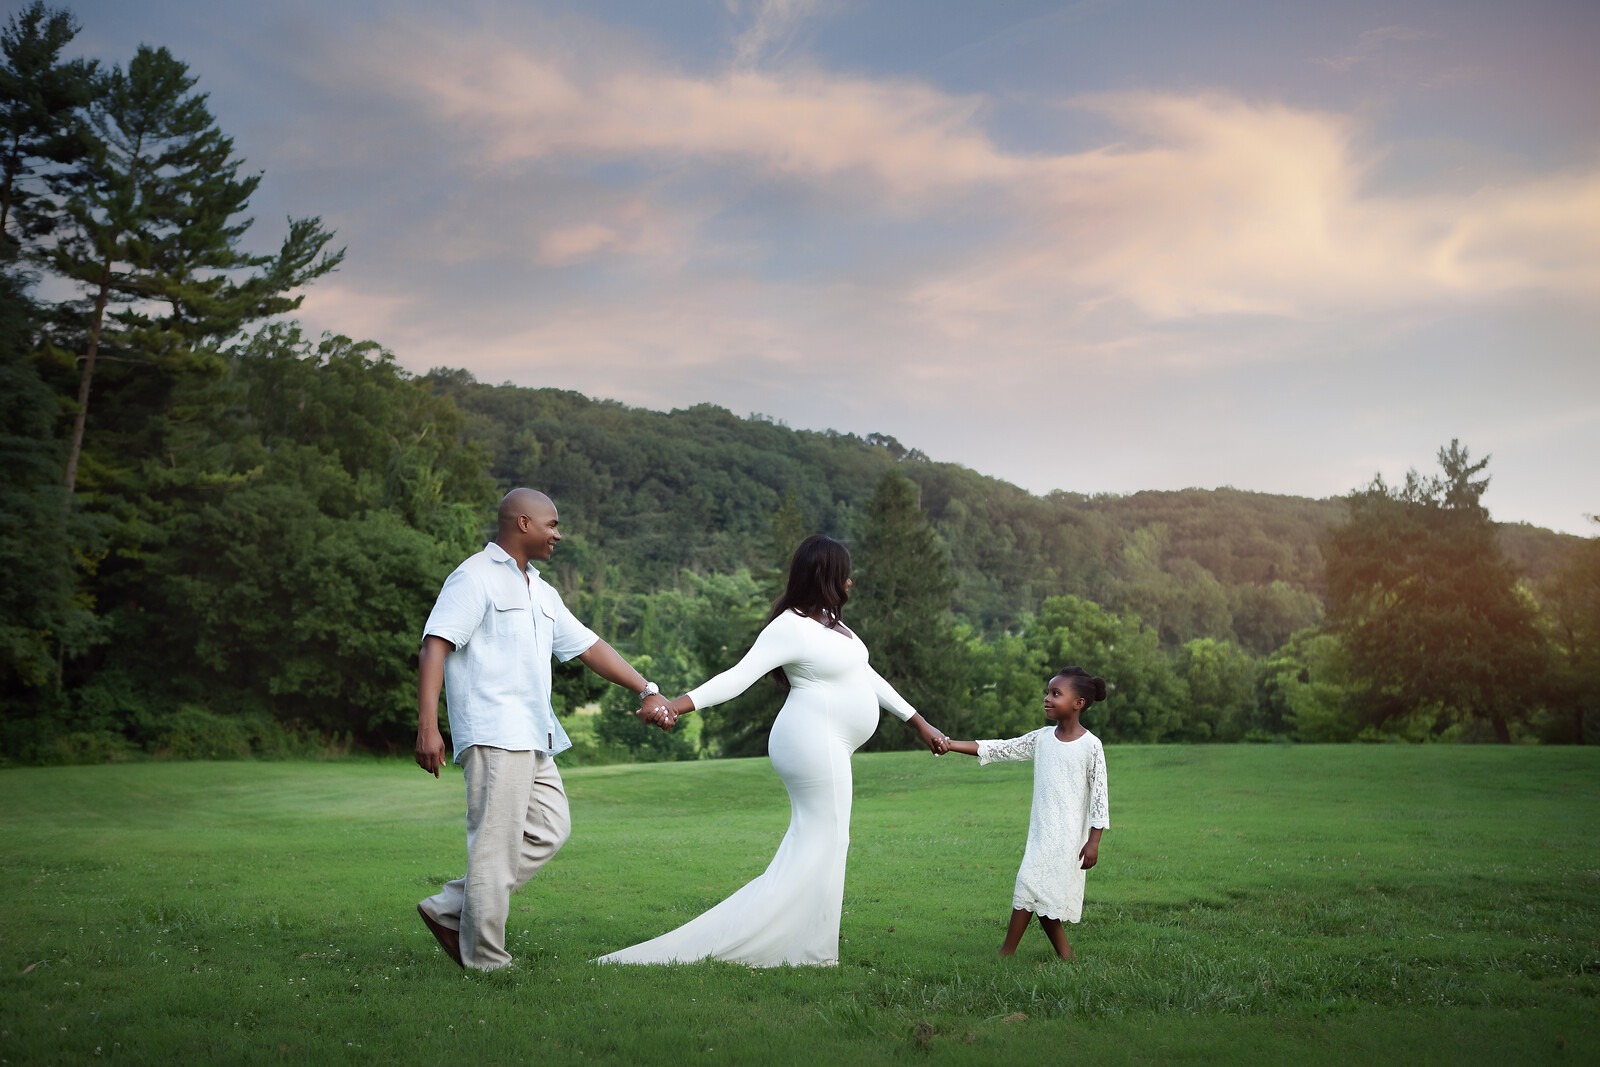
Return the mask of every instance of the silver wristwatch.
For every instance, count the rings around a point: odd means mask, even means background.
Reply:
[[[644,689],[637,694],[641,700],[650,696],[659,695],[660,691],[659,687],[653,682],[647,681]]]

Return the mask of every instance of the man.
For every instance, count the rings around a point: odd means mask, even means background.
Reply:
[[[641,695],[640,718],[657,723],[665,719],[658,690],[567,610],[557,592],[544,582],[532,562],[549,560],[561,537],[557,510],[547,495],[519,487],[501,499],[495,539],[450,574],[426,623],[419,658],[417,764],[437,778],[445,755],[437,718],[441,680],[447,695],[455,759],[463,771],[467,796],[467,873],[417,905],[423,920],[450,957],[463,967],[490,971],[512,962],[504,942],[510,894],[529,880],[559,850],[571,830],[568,802],[553,757],[571,745],[551,706],[551,658],[578,659],[599,676]]]

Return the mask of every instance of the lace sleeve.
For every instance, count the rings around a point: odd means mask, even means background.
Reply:
[[[981,740],[977,742],[979,751],[979,765],[985,765],[992,762],[1013,761],[1027,761],[1033,759],[1039,732],[1034,732],[1021,737],[1005,740]]]
[[[1096,740],[1089,776],[1089,826],[1093,828],[1106,829],[1110,828],[1109,815],[1109,803],[1106,765],[1102,745]]]

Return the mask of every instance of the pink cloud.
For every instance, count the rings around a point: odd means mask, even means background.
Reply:
[[[538,239],[537,261],[543,266],[561,266],[590,259],[600,255],[668,256],[677,245],[671,230],[675,224],[642,199],[633,198],[606,211],[604,219],[555,226],[543,232]]]
[[[977,123],[983,101],[974,97],[954,97],[919,83],[841,77],[824,71],[793,69],[777,75],[741,68],[701,77],[637,66],[584,67],[493,38],[471,35],[451,39],[408,32],[397,25],[385,39],[335,74],[413,100],[433,119],[479,138],[486,161],[503,166],[561,157],[725,160],[803,179],[866,177],[892,197],[919,196],[1015,177],[1027,164],[998,150]]]

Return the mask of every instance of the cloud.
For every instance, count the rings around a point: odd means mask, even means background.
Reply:
[[[570,157],[594,162],[636,160],[659,168],[690,160],[753,166],[773,177],[806,180],[848,178],[873,181],[885,197],[917,197],[1015,175],[1020,162],[998,150],[976,120],[984,102],[976,97],[953,96],[917,82],[852,77],[801,67],[774,74],[737,68],[697,77],[650,65],[580,63],[487,33],[444,37],[398,23],[377,34],[375,43],[323,77],[413,102],[429,122],[476,139],[486,164],[503,167]]]
[[[1600,294],[1600,165],[1457,192],[1389,194],[1374,191],[1382,154],[1361,147],[1363,128],[1352,117],[1218,95],[1182,96],[1146,93],[1084,97],[1075,103],[1111,119],[1127,139],[1095,151],[1035,162],[1012,190],[1021,214],[1013,231],[950,273],[925,280],[914,297],[953,334],[989,333],[998,319],[1072,302],[1083,308],[1105,300],[1126,301],[1154,321],[1234,314],[1316,318],[1357,308],[1378,311],[1412,304],[1535,291],[1582,299]]]
[[[556,226],[541,233],[537,242],[537,262],[544,267],[559,267],[609,255],[669,257],[678,244],[671,230],[674,222],[664,217],[644,199],[635,197],[606,209],[604,219]]]
[[[323,329],[359,339],[382,339],[394,337],[399,322],[413,302],[407,295],[376,292],[369,287],[341,280],[338,276],[324,279],[305,290],[304,299],[296,316],[317,330]]]
[[[1402,44],[1437,39],[1439,35],[1396,25],[1381,27],[1364,31],[1350,51],[1334,56],[1312,59],[1313,63],[1334,71],[1344,73],[1370,62],[1389,49],[1390,45],[1396,43]]]
[[[758,0],[752,3],[743,3],[739,0],[726,0],[729,11],[737,17],[750,11],[749,23],[733,38],[734,65],[740,68],[752,68],[774,59],[780,59],[792,44],[800,24],[831,10],[835,5],[824,0]]]
[[[350,65],[364,82],[411,101],[431,123],[476,142],[492,175],[528,181],[529,168],[622,167],[635,170],[634,190],[577,218],[549,219],[534,209],[522,225],[541,265],[554,266],[693,245],[697,222],[686,213],[699,187],[797,188],[885,219],[909,215],[936,227],[955,204],[978,226],[958,263],[929,265],[906,285],[907,299],[954,337],[992,328],[995,318],[1125,300],[1156,321],[1215,315],[1313,316],[1333,309],[1533,290],[1587,296],[1600,284],[1600,167],[1455,192],[1377,193],[1383,153],[1353,116],[1222,94],[1123,93],[1080,97],[1068,103],[1108,119],[1122,139],[1084,152],[1023,154],[1002,150],[985,129],[986,101],[903,80],[862,78],[806,67],[771,73],[741,68],[695,75],[630,58],[616,65],[578,63],[490,33],[427,37],[395,29]],[[1362,37],[1368,49],[1424,35],[1388,26]],[[763,5],[756,20],[796,18],[813,5]]]

